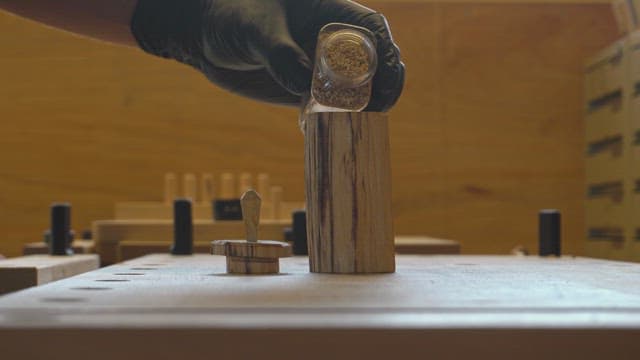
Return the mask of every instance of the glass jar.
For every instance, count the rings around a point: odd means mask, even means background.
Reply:
[[[331,23],[323,27],[320,31],[316,48],[316,55],[309,102],[306,108],[306,113],[320,112],[361,111],[368,105],[371,95],[372,80],[377,68],[377,59],[375,38],[372,32],[365,28],[339,23]]]

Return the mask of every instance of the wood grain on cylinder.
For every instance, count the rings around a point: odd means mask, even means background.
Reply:
[[[263,240],[254,242],[249,242],[242,240],[219,240],[212,242],[211,253],[215,255],[222,255],[226,256],[227,273],[234,274],[277,274],[279,271],[279,257],[290,257],[292,254],[292,249],[290,245],[283,242]]]
[[[287,257],[291,256],[291,248],[287,243],[269,240],[260,240],[256,242],[249,242],[242,240],[217,240],[212,242],[211,253],[215,255],[222,255],[234,257],[250,258],[275,259],[282,257]]]
[[[271,259],[262,259],[254,258],[249,261],[245,258],[237,257],[227,256],[226,261],[227,269],[227,273],[232,274],[262,275],[279,273],[279,258]]]
[[[331,273],[383,273],[395,271],[394,250],[394,236],[391,209],[391,182],[387,116],[379,113],[319,113],[309,115],[305,122],[305,162],[307,209],[307,228],[311,271]]]

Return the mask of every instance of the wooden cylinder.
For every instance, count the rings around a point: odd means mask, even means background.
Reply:
[[[174,200],[177,196],[177,176],[173,173],[166,173],[164,180],[164,202],[167,204],[172,204]]]
[[[204,173],[201,178],[201,202],[204,204],[210,204],[214,197],[215,189],[214,178],[211,173]]]
[[[197,179],[195,174],[191,173],[186,173],[183,177],[183,197],[191,200],[196,202],[197,188]]]
[[[225,199],[223,200],[234,199],[239,199],[239,195],[236,193],[235,184],[234,185],[235,180],[235,176],[231,173],[222,173],[220,177],[220,188],[219,199]]]
[[[283,188],[280,186],[271,186],[270,192],[271,206],[271,213],[272,219],[276,220],[280,219],[282,215],[281,212],[281,205],[283,198]]]
[[[268,202],[266,201],[270,201],[270,195],[269,197],[270,187],[270,179],[269,174],[265,173],[260,173],[257,178],[257,190],[261,197],[263,201]]]
[[[242,173],[241,173],[239,177],[238,188],[238,198],[247,191],[251,189],[253,189],[253,181],[252,174],[250,173],[244,172]]]
[[[393,223],[391,209],[391,183],[388,123],[386,115],[378,113],[320,113],[308,115],[304,123],[305,137],[305,167],[307,210],[307,232],[311,272],[330,273],[389,273],[395,271]]]

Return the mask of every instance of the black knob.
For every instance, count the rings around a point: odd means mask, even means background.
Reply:
[[[192,212],[192,204],[190,199],[176,199],[174,202],[174,241],[170,252],[174,255],[191,255],[193,252],[193,235]]]
[[[70,221],[71,215],[71,205],[67,203],[55,203],[51,205],[51,232],[50,255],[72,255],[73,251],[71,247]]]
[[[546,209],[539,212],[539,256],[547,256],[551,255],[556,256],[561,256],[561,215],[558,210],[550,209]]]
[[[294,242],[293,231],[291,227],[285,227],[283,231],[284,238],[285,242],[293,243]]]
[[[81,239],[84,240],[90,240],[93,238],[92,234],[92,230],[90,229],[86,229],[82,231],[81,235]]]
[[[306,210],[297,210],[292,213],[292,226],[294,242],[293,247],[293,251],[294,255],[308,255],[307,239]]]

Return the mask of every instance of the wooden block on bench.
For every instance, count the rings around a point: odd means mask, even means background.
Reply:
[[[49,254],[49,247],[47,243],[41,242],[35,242],[31,243],[28,243],[23,246],[23,255]],[[95,246],[93,241],[89,240],[77,240],[79,241],[74,241],[71,245],[74,254],[90,254],[95,253]]]
[[[4,260],[0,263],[0,294],[2,294],[44,284],[69,277],[99,268],[100,263],[97,255],[82,254],[84,255],[62,256],[40,255],[32,255]]]
[[[428,254],[434,255],[437,254],[460,254],[460,246],[459,242],[452,240],[435,238],[424,236],[395,236],[395,250],[397,254],[419,254],[423,255]]]

